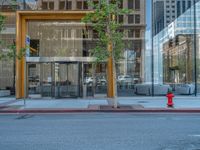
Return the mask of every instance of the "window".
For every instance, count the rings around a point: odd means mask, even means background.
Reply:
[[[72,8],[72,1],[66,1],[66,8],[67,10],[71,10]]]
[[[140,24],[140,15],[135,15],[135,24]]]
[[[135,0],[135,8],[136,10],[140,10],[140,0]]]
[[[46,2],[42,2],[42,9],[44,10],[48,9],[48,3]]]
[[[177,1],[177,17],[181,15],[181,11],[180,9],[181,5],[180,7],[180,1]]]
[[[119,21],[118,19],[119,23],[123,23],[123,15],[119,15],[118,17]]]
[[[188,10],[191,6],[191,1],[188,1],[188,8],[187,6]]]
[[[136,38],[140,38],[140,31],[141,30],[137,29],[135,31],[135,36]]]
[[[52,10],[54,9],[54,2],[49,2],[49,9]]]
[[[182,12],[185,12],[186,8],[185,1],[182,1]]]
[[[77,4],[77,9],[82,9],[82,1],[78,1]]]
[[[133,24],[134,22],[134,15],[128,15],[128,24]]]
[[[59,4],[59,8],[60,10],[64,10],[65,8],[65,1],[60,1]]]
[[[94,30],[93,31],[93,38],[98,38],[98,32]]]
[[[88,9],[88,5],[87,1],[84,1],[83,4],[83,9]]]
[[[133,0],[128,0],[128,9],[134,9],[133,2]]]
[[[128,32],[128,36],[129,38],[133,38],[134,32],[134,30],[133,29],[129,29]]]

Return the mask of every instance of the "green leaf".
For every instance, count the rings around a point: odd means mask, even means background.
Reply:
[[[95,57],[97,62],[105,61],[110,57],[114,58],[115,60],[114,61],[116,62],[123,58],[122,56],[122,52],[123,52],[125,46],[123,40],[123,34],[118,30],[121,28],[122,24],[121,24],[116,20],[118,19],[112,19],[115,18],[119,15],[124,15],[128,14],[132,12],[132,10],[124,9],[120,9],[119,6],[121,2],[124,2],[121,0],[115,0],[108,4],[106,0],[101,0],[99,5],[95,4],[91,1],[88,2],[88,5],[96,8],[93,13],[88,13],[82,20],[82,22],[86,23],[87,26],[91,26],[98,34],[98,40],[95,48],[91,49],[91,55]],[[108,46],[110,42],[112,45],[112,52],[108,52]]]

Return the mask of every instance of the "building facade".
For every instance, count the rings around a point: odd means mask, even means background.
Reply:
[[[29,52],[26,59],[26,74],[21,75],[25,78],[24,83],[17,83],[21,80],[17,80],[16,84],[24,84],[23,93],[19,97],[25,96],[29,97],[33,96],[62,98],[65,97],[78,97],[100,95],[107,95],[107,85],[110,83],[107,80],[107,63],[98,64],[95,72],[94,73],[93,60],[91,57],[90,50],[95,46],[95,42],[97,39],[97,33],[89,27],[87,27],[79,20],[71,18],[71,20],[58,20],[54,19],[50,20],[41,18],[40,19],[30,20],[26,22],[26,34],[24,39],[29,47],[30,46]],[[127,16],[118,16],[120,21],[123,25],[120,30],[120,31],[124,33],[124,41],[127,46],[123,51],[124,55],[124,59],[117,64],[118,92],[119,96],[135,96],[134,85],[144,82],[144,55],[145,45],[144,47],[146,21],[145,20],[145,12],[146,4],[145,0],[124,0],[119,7],[133,9],[133,13]],[[26,0],[18,3],[18,10],[25,10],[29,11],[29,15],[40,12],[48,13],[65,12],[71,12],[75,11],[86,12],[92,10],[87,4],[87,0],[39,0],[35,1],[31,0]],[[86,90],[86,95],[82,92]],[[99,1],[94,0],[95,4]],[[7,67],[11,70],[12,67]],[[2,88],[6,88],[3,85]]]
[[[5,28],[4,29],[0,34],[0,38],[2,41],[2,43],[0,45],[0,51],[6,52],[9,45],[11,45],[15,43],[16,33],[16,24],[15,11],[17,7],[17,5],[13,4],[12,5],[10,1],[1,1],[0,4],[0,13],[6,16],[5,24]],[[12,94],[14,94],[15,78],[15,73],[14,66],[15,64],[13,60],[5,61],[7,60],[4,60],[0,61],[0,89],[5,89],[10,90]]]

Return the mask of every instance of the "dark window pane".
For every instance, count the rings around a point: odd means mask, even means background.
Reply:
[[[177,1],[177,17],[181,15],[181,8],[180,1]]]
[[[135,30],[131,29],[129,30],[128,31],[128,37],[131,38],[133,37],[134,31]]]
[[[83,7],[84,9],[88,9],[88,5],[87,1],[84,1],[83,3]]]
[[[185,1],[182,1],[182,12],[185,12],[186,8]]]
[[[119,17],[119,23],[123,23],[123,15],[119,15],[118,19]]]
[[[77,4],[77,9],[82,9],[82,1],[78,1]]]
[[[48,9],[48,3],[46,2],[42,2],[42,9],[44,10]]]
[[[49,9],[52,10],[54,9],[54,2],[49,2]]]
[[[128,0],[128,9],[134,9],[133,4],[133,0]]]
[[[129,24],[133,24],[134,22],[134,15],[128,15],[128,22]]]
[[[98,38],[98,32],[94,30],[93,31],[93,38]]]
[[[140,24],[140,15],[135,15],[135,24]]]
[[[135,8],[136,10],[140,10],[140,0],[135,0]]]
[[[67,10],[71,10],[72,8],[72,2],[71,1],[67,1],[66,4]]]
[[[188,1],[188,10],[191,6],[191,1]]]
[[[60,10],[64,10],[65,8],[65,1],[60,1],[59,4],[59,8]]]
[[[141,30],[137,29],[135,31],[135,36],[136,38],[140,38],[140,31]]]

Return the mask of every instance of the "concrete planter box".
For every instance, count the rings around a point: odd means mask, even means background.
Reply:
[[[177,94],[190,95],[194,93],[195,91],[195,86],[192,84],[178,84],[180,85],[176,85],[175,90],[177,93]]]
[[[10,90],[0,90],[0,97],[10,96],[11,95]]]
[[[142,95],[152,95],[152,85],[150,84],[137,84],[135,87],[135,94]],[[166,95],[169,89],[170,89],[170,85],[159,84],[155,84],[154,87],[154,95]]]

